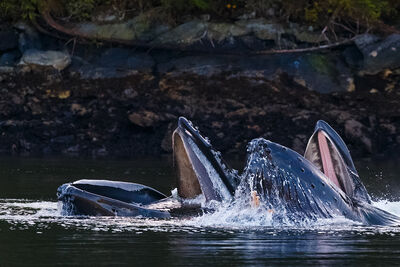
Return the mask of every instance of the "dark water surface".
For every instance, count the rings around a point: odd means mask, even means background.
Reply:
[[[27,265],[53,266],[78,265],[101,266],[126,265],[138,266],[203,265],[273,265],[277,264],[292,265],[314,264],[319,265],[348,264],[367,265],[400,264],[400,227],[365,227],[343,220],[325,221],[315,225],[296,227],[284,226],[280,227],[268,225],[267,219],[241,217],[235,221],[235,213],[228,216],[205,216],[188,220],[156,220],[132,218],[83,218],[63,217],[58,214],[55,194],[57,187],[63,183],[79,179],[111,179],[142,183],[154,187],[167,194],[175,187],[172,163],[170,158],[125,160],[51,159],[0,158],[0,266]],[[356,163],[363,181],[379,206],[399,215],[400,211],[400,161],[364,161]]]

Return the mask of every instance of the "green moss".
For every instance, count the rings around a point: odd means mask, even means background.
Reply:
[[[166,7],[164,8],[169,8],[173,9],[177,11],[185,11],[192,10],[197,8],[202,10],[206,10],[210,9],[211,5],[210,4],[211,0],[161,0],[161,6]]]
[[[72,18],[78,20],[89,20],[94,11],[96,7],[104,5],[110,5],[112,1],[108,0],[63,0],[62,6],[63,5],[67,14]]]
[[[290,20],[300,22],[310,23],[322,28],[334,21],[347,24],[360,24],[369,25],[396,17],[400,16],[400,0],[294,0],[248,0],[245,5],[251,10],[255,10],[259,16],[267,16],[268,11],[267,7],[272,8],[278,13]]]
[[[20,19],[29,20],[33,19],[37,14],[37,7],[39,4],[39,0],[4,0],[0,1],[0,18],[7,19],[16,20]]]
[[[155,14],[163,14],[160,18],[165,20],[170,19],[178,21],[187,16],[207,13],[220,19],[231,19],[243,14],[255,12],[257,17],[271,17],[270,9],[274,10],[275,15],[278,19],[295,21],[301,23],[313,24],[318,27],[322,28],[333,22],[339,22],[348,25],[370,25],[377,22],[388,21],[395,21],[400,15],[400,0],[394,0],[280,0],[0,0],[0,18],[4,19],[15,20],[23,19],[32,20],[39,14],[38,9],[49,8],[54,12],[54,6],[59,6],[61,11],[59,14],[70,19],[81,21],[89,20],[98,8],[109,9],[116,9],[123,12],[132,12],[136,15],[154,10],[161,11],[153,14],[153,18],[157,19]]]
[[[330,61],[328,56],[320,54],[311,54],[307,56],[307,60],[308,62],[315,71],[319,72],[319,73],[334,77],[335,77],[335,68],[334,64]]]
[[[390,8],[387,1],[377,0],[329,0],[325,1],[313,1],[312,4],[306,5],[305,11],[305,19],[312,22],[320,22],[327,21],[327,17],[329,19],[343,18],[341,19],[353,19],[360,20],[366,22],[374,22],[378,20],[381,16],[381,14],[389,10]]]

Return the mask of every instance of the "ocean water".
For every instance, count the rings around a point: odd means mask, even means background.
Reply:
[[[327,219],[296,225],[286,224],[278,225],[272,221],[270,214],[251,208],[221,206],[214,212],[192,218],[163,220],[135,218],[93,217],[60,216],[55,193],[58,186],[66,182],[81,179],[107,179],[141,183],[154,187],[167,194],[176,187],[174,179],[175,175],[170,158],[156,158],[129,160],[106,160],[50,158],[39,159],[19,158],[1,158],[0,179],[0,266],[66,266],[70,265],[91,266],[143,266],[234,265],[328,265],[339,264],[376,265],[391,264],[398,265],[400,261],[400,227],[367,227],[343,218]],[[356,162],[361,177],[374,200],[374,205],[400,216],[400,161],[371,161]]]

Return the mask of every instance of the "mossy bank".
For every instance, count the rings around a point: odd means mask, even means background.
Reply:
[[[0,27],[0,153],[21,155],[130,156],[171,153],[171,134],[180,115],[194,121],[220,151],[232,154],[244,154],[247,144],[252,138],[263,137],[290,147],[302,153],[316,121],[322,119],[331,124],[343,137],[355,157],[388,156],[399,155],[400,147],[400,35],[395,32],[380,34],[357,34],[349,40],[340,36],[339,44],[323,49],[317,47],[328,42],[319,40],[320,36],[315,30],[296,23],[272,22],[264,18],[244,18],[221,22],[197,18],[172,26],[153,25],[149,28],[135,28],[134,40],[142,40],[143,46],[113,42],[92,43],[88,37],[83,44],[74,38],[57,38],[70,28],[58,21],[53,25],[61,27],[59,32],[41,33],[36,27],[25,23],[4,23]],[[108,25],[105,33],[121,37],[127,32],[113,31],[123,24],[129,31],[135,18],[109,23],[77,22],[73,28],[75,33],[97,36],[104,25]]]

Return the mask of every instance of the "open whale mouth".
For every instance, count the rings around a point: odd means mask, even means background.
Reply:
[[[227,165],[220,156],[220,153],[214,150],[211,145],[187,119],[180,117],[178,123],[178,127],[174,132],[172,137],[174,154],[174,158],[177,166],[178,184],[178,193],[181,198],[194,198],[200,194],[204,194],[206,200],[216,200],[220,201],[229,199],[233,196],[238,178],[236,173],[227,167]]]
[[[369,201],[369,197],[365,189],[360,180],[348,149],[344,142],[335,130],[334,130],[324,121],[320,120],[317,123],[313,134],[308,142],[304,157],[311,162],[325,174],[326,178],[349,196],[352,197],[361,197],[364,199]]]

